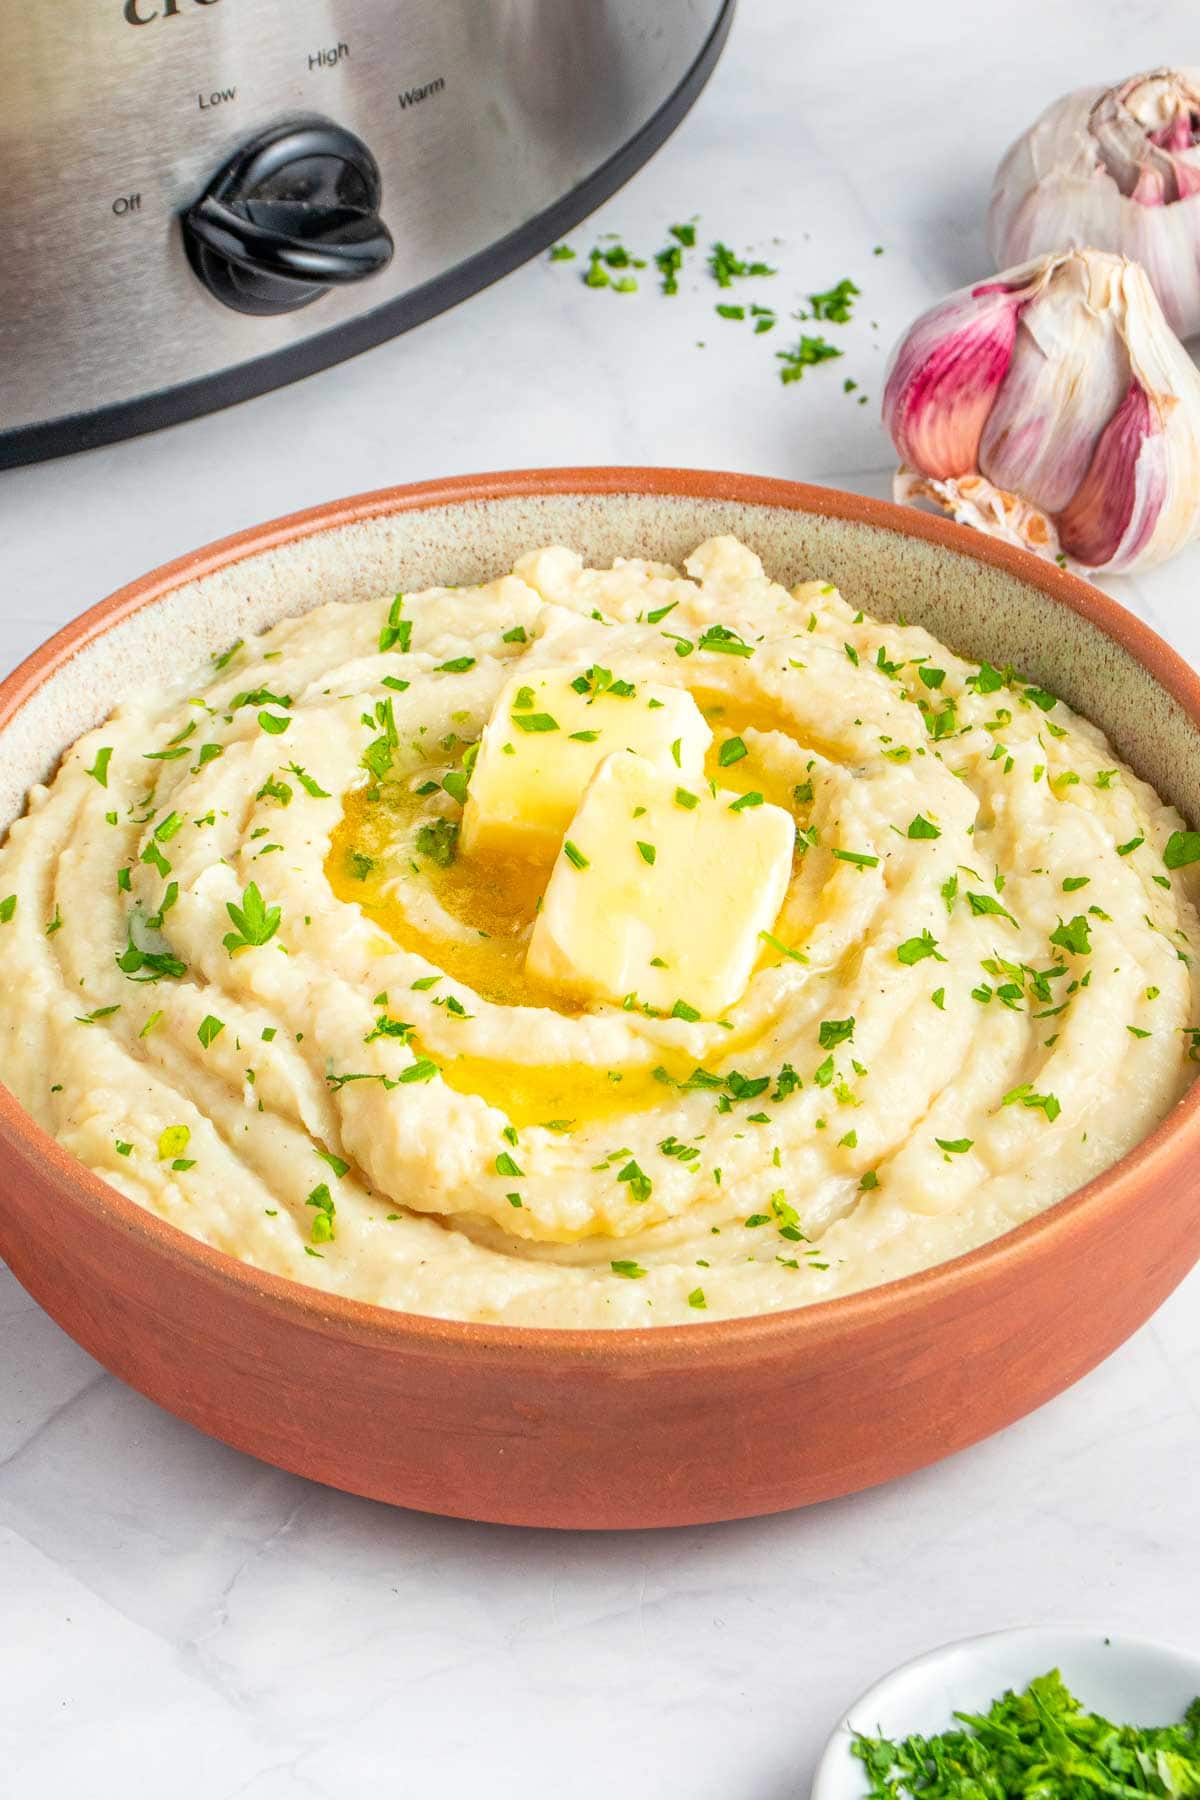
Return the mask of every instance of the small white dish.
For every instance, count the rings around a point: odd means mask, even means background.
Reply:
[[[1031,1627],[984,1635],[944,1645],[892,1671],[854,1702],[833,1733],[819,1763],[812,1788],[812,1800],[864,1800],[869,1784],[864,1765],[850,1750],[856,1734],[898,1739],[914,1733],[930,1735],[955,1727],[954,1711],[981,1712],[1008,1689],[1023,1690],[1032,1678],[1054,1668],[1085,1707],[1119,1722],[1158,1726],[1179,1721],[1200,1690],[1200,1655],[1143,1639],[1113,1636],[1085,1628]]]

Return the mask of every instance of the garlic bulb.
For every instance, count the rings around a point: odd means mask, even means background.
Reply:
[[[1082,89],[1055,102],[1008,151],[996,175],[989,216],[989,243],[998,268],[1068,247],[1091,246],[1127,255],[1144,267],[1173,329],[1183,337],[1200,331],[1200,69],[1159,70],[1133,77],[1109,89]]]
[[[1169,328],[1144,272],[1123,257],[1087,249],[1041,258],[952,295],[919,318],[894,352],[886,382],[882,415],[903,461],[894,482],[897,500],[931,499],[964,523],[1089,571],[1127,571],[1173,555],[1200,531],[1200,374]]]

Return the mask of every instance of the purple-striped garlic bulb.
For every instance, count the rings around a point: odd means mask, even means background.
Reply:
[[[1126,571],[1163,561],[1200,532],[1200,374],[1171,331],[1142,268],[1117,255],[1085,249],[1044,257],[962,290],[920,316],[892,354],[882,415],[902,460],[894,484],[900,501],[933,500],[959,521],[1087,571]]]
[[[1016,264],[1036,255],[1075,246],[1090,246],[1127,255],[1144,267],[1173,329],[1184,338],[1200,331],[1200,69],[1160,69],[1128,78],[1113,87],[1078,90],[1055,102],[1008,151],[995,177],[989,217],[989,242],[998,267]]]

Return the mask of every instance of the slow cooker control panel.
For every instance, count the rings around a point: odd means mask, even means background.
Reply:
[[[183,236],[192,267],[207,289],[226,306],[246,314],[282,314],[304,307],[334,287],[360,281],[386,268],[393,255],[393,240],[380,215],[381,176],[371,151],[356,135],[321,117],[306,116],[279,124],[252,139],[230,158],[183,217]]]

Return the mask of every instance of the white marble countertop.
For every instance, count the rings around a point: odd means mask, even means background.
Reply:
[[[1200,1274],[1103,1368],[1037,1415],[939,1468],[840,1504],[758,1522],[621,1538],[517,1532],[398,1513],[307,1484],[211,1443],[105,1375],[0,1271],[0,1790],[17,1800],[124,1795],[135,1781],[174,1800],[336,1800],[368,1794],[606,1796],[777,1799],[804,1793],[817,1751],[844,1702],[892,1664],[946,1637],[1022,1622],[1075,1621],[1197,1643],[1196,1494],[1200,1468]],[[304,383],[166,433],[0,477],[0,665],[9,666],[64,620],[151,565],[255,521],[356,490],[471,469],[616,461],[725,467],[887,492],[889,456],[875,404],[887,347],[909,317],[938,293],[986,270],[981,220],[993,165],[1013,134],[1060,89],[1191,55],[1195,10],[1183,0],[1013,0],[987,17],[955,0],[801,8],[791,0],[744,0],[725,58],[697,107],[662,153],[572,239],[585,248],[607,228],[653,252],[668,222],[701,212],[701,233],[764,251],[782,269],[769,298],[783,310],[848,273],[864,290],[843,363],[782,388],[770,353],[788,341],[715,318],[713,285],[697,276],[676,301],[584,291],[575,266],[537,262],[420,330]],[[1161,571],[1110,588],[1194,660],[1200,658],[1200,548]],[[860,380],[870,406],[841,393],[842,371]]]

